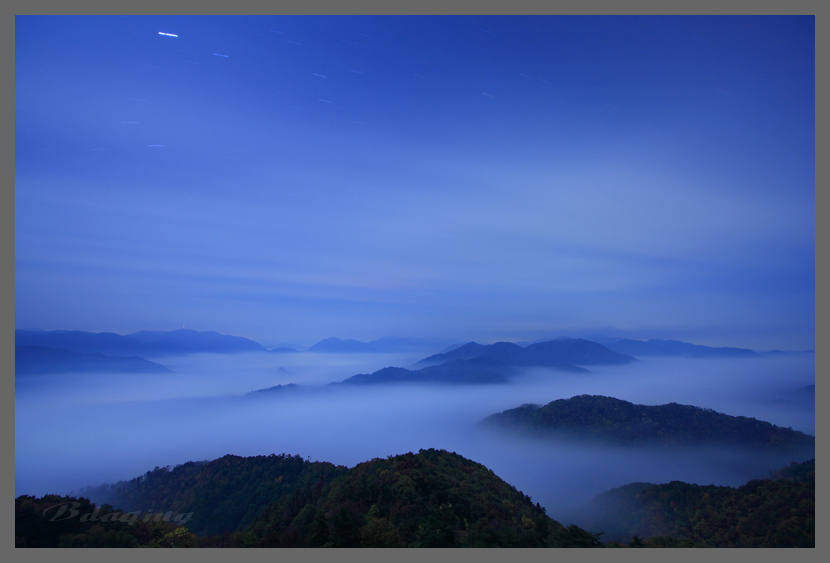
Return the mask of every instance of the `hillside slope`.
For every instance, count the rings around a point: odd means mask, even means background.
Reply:
[[[488,425],[514,429],[540,436],[560,436],[630,445],[657,445],[661,446],[682,445],[720,444],[787,451],[807,450],[815,447],[815,438],[804,433],[747,417],[732,416],[697,407],[673,403],[655,406],[638,405],[611,397],[581,395],[566,399],[559,399],[544,406],[526,405],[487,417],[483,422]]]
[[[188,527],[196,534],[205,535],[236,531],[252,523],[265,507],[297,489],[328,481],[346,472],[346,468],[323,462],[309,462],[298,456],[276,455],[245,457],[230,455],[208,462],[189,462],[174,468],[158,468],[132,480],[82,490],[81,494],[98,503],[107,503],[126,511],[146,510],[150,507],[176,513],[194,513]]]
[[[800,464],[794,463],[764,480],[753,480],[740,487],[702,486],[675,481],[667,484],[634,483],[607,491],[596,497],[590,504],[581,522],[587,527],[604,530],[603,539],[627,542],[633,537],[653,539],[643,542],[645,546],[662,544],[678,545],[667,538],[681,539],[704,547],[815,547],[815,459]]]
[[[139,357],[107,356],[99,353],[78,353],[63,349],[50,348],[38,346],[15,346],[15,376],[54,373],[87,372],[159,373],[173,373],[170,369],[164,366]]]

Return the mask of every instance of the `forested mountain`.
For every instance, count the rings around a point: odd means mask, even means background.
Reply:
[[[453,453],[431,449],[362,463],[351,469],[326,463],[305,461],[296,456],[225,457],[211,462],[189,463],[173,468],[158,468],[134,480],[85,490],[81,493],[97,502],[108,502],[126,511],[155,509],[180,513],[194,513],[187,527],[199,535],[213,534],[197,543],[204,546],[319,547],[446,547],[599,546],[598,536],[574,526],[566,527],[546,516],[543,509],[485,467]]]
[[[604,533],[603,539],[628,542],[634,537],[651,539],[640,542],[646,546],[669,545],[711,547],[815,547],[815,460],[794,464],[771,475],[771,479],[753,480],[741,487],[701,486],[676,481],[660,485],[634,483],[605,492],[592,501],[581,523],[590,529],[601,529]]]
[[[585,547],[599,546],[598,536],[574,526],[566,527],[547,517],[539,504],[533,505],[528,497],[500,479],[487,468],[453,453],[430,449],[383,459],[375,459],[358,465],[346,474],[317,490],[299,490],[268,508],[252,529],[261,539],[261,546],[406,547]]]
[[[566,399],[559,399],[544,406],[526,405],[487,417],[483,423],[513,429],[540,436],[560,436],[630,445],[685,445],[718,444],[786,451],[805,451],[815,447],[815,437],[787,428],[783,428],[752,418],[726,415],[712,410],[673,403],[655,406],[637,405],[611,397],[582,395]]]
[[[150,373],[166,372],[173,373],[167,367],[138,357],[108,356],[98,353],[78,353],[63,349],[49,348],[38,346],[15,346],[15,376],[52,373],[85,372],[105,372]]]
[[[17,547],[581,547],[599,547],[601,535],[606,547],[815,547],[815,462],[793,463],[762,480],[754,480],[741,487],[700,486],[675,481],[664,485],[633,483],[598,495],[579,518],[593,533],[574,525],[566,527],[545,515],[544,509],[481,465],[453,453],[433,449],[363,462],[351,469],[326,463],[304,461],[298,456],[225,457],[211,462],[190,462],[175,468],[158,468],[136,479],[82,491],[98,504],[97,508],[85,497],[22,496],[15,499],[15,543]]]
[[[315,483],[322,483],[346,472],[346,468],[323,462],[308,462],[298,456],[274,455],[243,458],[238,456],[229,455],[210,462],[189,462],[174,468],[158,468],[132,480],[82,490],[81,494],[98,503],[107,503],[126,511],[155,509],[180,513],[194,513],[188,526],[195,534],[202,535],[236,531],[251,524],[265,507],[298,488],[313,487]]]
[[[199,352],[228,353],[247,351],[266,351],[261,345],[245,338],[220,334],[212,331],[200,332],[188,329],[181,329],[167,332],[157,331],[142,331],[124,336],[109,332],[99,333],[60,330],[52,331],[15,330],[15,346],[26,345],[63,349],[78,353],[98,353],[113,356],[125,356],[158,357]]]
[[[431,356],[419,361],[416,365],[436,365],[453,360],[466,360],[482,366],[508,366],[512,367],[535,366],[590,365],[625,364],[637,360],[632,357],[612,351],[598,343],[581,339],[559,339],[550,341],[532,344],[524,347],[508,342],[500,342],[490,345],[482,345],[472,342],[446,353]]]

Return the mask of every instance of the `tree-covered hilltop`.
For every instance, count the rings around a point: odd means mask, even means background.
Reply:
[[[593,500],[581,523],[589,529],[602,529],[606,540],[627,542],[636,546],[638,538],[648,538],[639,542],[644,546],[751,547],[815,547],[815,460],[798,464],[794,463],[773,475],[773,479],[753,480],[740,487],[700,486],[676,481],[660,485],[636,483],[607,491]]]
[[[546,546],[579,547],[600,546],[599,536],[573,526],[566,527],[546,516],[543,509],[482,465],[450,452],[432,449],[364,462],[351,469],[326,463],[305,461],[297,456],[226,457],[210,462],[188,463],[173,469],[157,468],[138,479],[83,491],[89,497],[128,510],[151,510],[193,514],[186,527],[202,537],[195,543],[202,546],[364,547],[407,546],[539,547]]]
[[[484,466],[454,453],[431,449],[382,459],[375,459],[358,465],[343,476],[320,488],[299,490],[270,506],[250,529],[260,546],[279,547],[595,547],[600,545],[599,536],[574,526],[566,527],[546,516],[542,508]]]
[[[484,424],[518,429],[538,436],[563,436],[628,445],[687,445],[720,444],[780,451],[805,451],[815,446],[815,438],[804,433],[747,417],[726,415],[713,410],[673,403],[655,406],[638,405],[611,397],[582,395],[566,399],[559,399],[544,406],[526,405],[484,418]]]

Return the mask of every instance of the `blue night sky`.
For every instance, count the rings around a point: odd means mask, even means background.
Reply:
[[[638,338],[675,338],[701,344],[798,350],[815,348],[815,50],[814,17],[16,17],[15,32],[15,326],[25,328],[126,332],[191,328],[246,336],[267,345],[309,345],[328,336],[366,340],[392,335],[480,341],[521,340],[587,331]]]

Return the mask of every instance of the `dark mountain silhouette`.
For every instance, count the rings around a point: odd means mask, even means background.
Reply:
[[[200,352],[219,353],[232,353],[252,351],[267,351],[264,347],[253,341],[243,337],[227,335],[223,335],[213,331],[205,331],[201,332],[189,329],[179,329],[172,331],[141,331],[126,335],[144,343],[156,345],[160,344],[172,346],[181,353],[196,353]]]
[[[542,407],[526,405],[484,418],[484,424],[514,429],[539,436],[576,438],[629,445],[650,445],[669,446],[715,444],[766,449],[772,451],[799,451],[802,455],[815,449],[815,438],[804,433],[747,417],[732,416],[697,407],[673,403],[656,406],[638,405],[611,397],[582,395],[566,399],[556,400]]]
[[[132,338],[108,332],[96,333],[81,331],[67,331],[63,330],[31,332],[17,329],[15,333],[15,346],[28,345],[64,349],[79,353],[99,353],[107,355],[134,355],[149,356],[158,348]],[[174,349],[168,346],[163,347],[163,353],[173,353]]]
[[[606,345],[610,350],[634,356],[672,356],[721,358],[728,357],[750,357],[759,355],[754,351],[740,348],[724,347],[717,348],[692,344],[675,340],[651,339],[644,341],[625,339]]]
[[[481,464],[443,450],[425,450],[363,462],[350,469],[328,463],[307,461],[297,456],[276,455],[244,458],[230,455],[210,462],[189,463],[173,468],[158,468],[132,480],[80,491],[96,503],[106,503],[125,511],[141,510],[151,506],[158,511],[193,515],[187,526],[193,533],[210,537],[193,537],[188,545],[236,547],[599,547],[599,536],[572,525],[567,527],[547,517],[543,508]],[[33,536],[38,527],[31,526]]]
[[[440,364],[452,360],[474,360],[477,365],[510,366],[559,366],[615,364],[625,364],[637,360],[632,357],[612,351],[598,343],[581,339],[558,339],[521,347],[511,342],[500,342],[490,345],[482,345],[471,342],[447,353],[433,355],[418,362],[415,366]]]
[[[15,376],[35,374],[78,372],[111,372],[144,373],[173,372],[164,366],[138,357],[108,356],[98,353],[78,353],[63,349],[27,345],[15,347]]]
[[[363,342],[351,339],[344,340],[333,337],[322,340],[306,350],[313,352],[336,353],[381,353],[413,351],[446,346],[450,341],[446,339],[436,338],[407,338],[392,336],[388,336],[369,342]]]
[[[15,331],[15,344],[64,349],[79,353],[98,353],[109,355],[156,357],[200,352],[231,353],[245,351],[264,351],[264,348],[255,342],[241,337],[222,335],[213,331],[203,332],[187,329],[181,329],[167,332],[157,331],[142,331],[124,336],[113,333],[96,333],[81,331]]]

